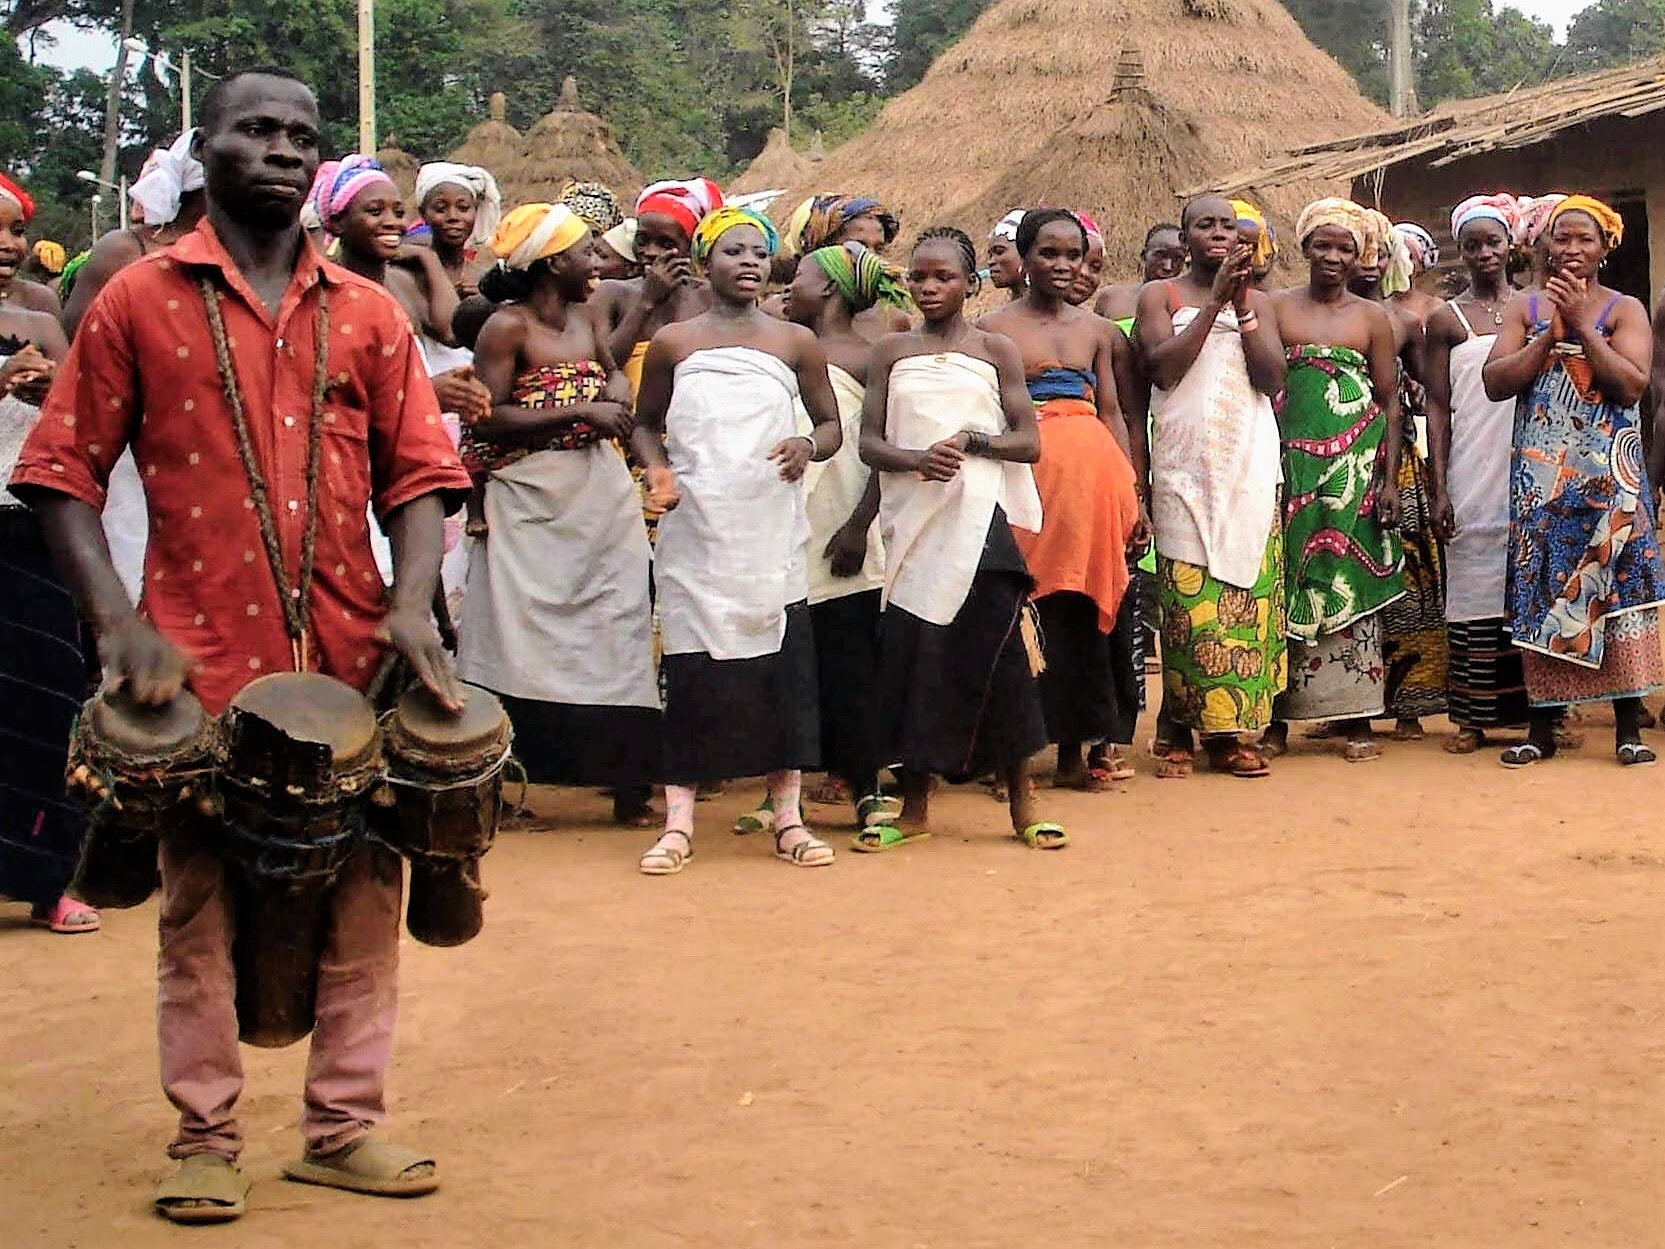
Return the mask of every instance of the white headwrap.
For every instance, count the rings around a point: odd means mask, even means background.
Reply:
[[[1003,240],[1015,243],[1019,226],[1026,214],[1027,210],[1019,208],[1010,211],[998,221],[990,231],[990,238]]]
[[[635,242],[638,222],[632,217],[625,219],[602,235],[603,240],[624,259],[632,263],[636,263]]]
[[[483,246],[495,232],[502,216],[502,199],[496,180],[490,172],[481,167],[449,162],[434,162],[420,166],[418,171],[414,191],[418,212],[434,190],[441,185],[452,184],[467,190],[474,196],[476,203],[476,223],[466,245],[475,248]]]
[[[203,165],[191,155],[191,147],[197,131],[193,129],[184,132],[166,149],[156,149],[147,160],[140,176],[129,188],[129,198],[139,205],[144,223],[151,226],[163,225],[175,220],[179,212],[181,199],[184,194],[200,190],[205,186]]]

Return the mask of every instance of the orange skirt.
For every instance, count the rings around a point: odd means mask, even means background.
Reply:
[[[1061,592],[1083,593],[1095,601],[1100,631],[1110,633],[1131,580],[1126,547],[1139,515],[1133,466],[1092,405],[1081,399],[1052,399],[1037,406],[1042,456],[1033,469],[1043,508],[1042,530],[1037,534],[1014,528],[1013,532],[1036,585],[1034,598]]]

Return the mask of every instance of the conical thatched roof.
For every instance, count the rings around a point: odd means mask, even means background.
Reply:
[[[1244,167],[1269,152],[1378,126],[1387,116],[1363,97],[1340,66],[1311,44],[1277,0],[997,0],[962,39],[943,53],[918,85],[888,103],[868,130],[838,148],[778,202],[789,205],[820,189],[877,195],[902,216],[905,237],[933,223],[958,225],[981,241],[994,220],[1013,207],[1051,204],[1088,210],[1105,230],[1111,276],[1131,276],[1131,265],[1149,223],[1178,215],[1178,191],[1223,170]],[[1281,188],[1267,197],[1275,222],[1286,236],[1300,205],[1315,187]]]
[[[761,152],[729,186],[726,194],[739,195],[786,188],[797,185],[812,176],[817,158],[798,153],[789,143],[786,133],[781,128],[772,128]]]
[[[522,134],[506,123],[506,99],[502,93],[494,93],[490,98],[488,119],[472,128],[461,144],[449,154],[448,159],[455,162],[480,166],[496,174],[503,167],[520,159],[524,143]]]
[[[420,164],[417,158],[397,146],[396,141],[390,136],[388,145],[375,152],[376,158],[397,186],[409,209],[416,211],[413,201],[416,179]]]
[[[630,202],[644,186],[642,176],[625,156],[604,119],[579,107],[577,84],[570,75],[565,79],[556,107],[528,130],[518,156],[493,168],[500,185],[506,207],[531,202],[555,201],[571,181],[596,181],[612,189],[622,203]]]

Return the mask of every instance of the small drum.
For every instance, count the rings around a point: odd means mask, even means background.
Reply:
[[[232,950],[240,1037],[245,1043],[267,1047],[285,1046],[309,1034],[314,1024],[317,967],[327,937],[329,898],[340,869],[364,843],[365,796],[382,774],[379,729],[369,702],[352,688],[329,676],[305,672],[272,674],[254,681],[237,695],[223,717],[217,752],[219,797],[226,826],[236,918]]]
[[[454,946],[468,941],[481,930],[485,895],[478,862],[493,843],[501,811],[502,771],[511,751],[512,729],[501,702],[487,690],[471,689],[464,710],[454,715],[444,710],[424,686],[416,685],[405,692],[383,722],[388,763],[387,787],[377,794],[376,828],[379,837],[410,860],[407,926],[412,937],[431,946]]]
[[[201,818],[200,803],[207,803],[214,727],[195,696],[184,690],[166,705],[155,707],[139,704],[125,687],[101,693],[85,704],[72,735],[67,781],[71,789],[79,789],[90,804],[88,826],[72,889],[92,907],[123,908],[142,904],[158,885],[158,838],[178,829],[182,821]]]

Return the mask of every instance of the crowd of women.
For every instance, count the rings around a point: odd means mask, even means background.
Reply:
[[[1500,758],[1512,768],[1548,761],[1568,738],[1567,707],[1612,701],[1619,763],[1651,764],[1640,698],[1662,682],[1657,612],[1665,582],[1639,412],[1654,343],[1646,308],[1602,284],[1602,263],[1624,231],[1617,213],[1590,196],[1475,195],[1452,214],[1461,288],[1438,297],[1439,251],[1430,232],[1338,198],[1307,206],[1283,265],[1306,279],[1275,291],[1276,234],[1253,204],[1206,195],[1147,235],[1140,282],[1100,288],[1105,242],[1089,216],[1057,207],[1008,213],[980,246],[955,228],[925,228],[894,258],[901,223],[871,197],[818,194],[777,226],[700,178],[650,184],[627,208],[596,183],[505,212],[489,170],[441,162],[422,167],[411,204],[375,160],[355,154],[320,168],[306,220],[326,255],[387,289],[405,310],[476,492],[450,531],[439,614],[463,678],[502,697],[530,780],[607,789],[620,823],[663,827],[640,870],[673,875],[691,861],[699,792],[735,778],[764,777],[764,793],[735,831],[766,833],[778,857],[803,868],[831,864],[835,849],[805,826],[802,774],[816,768],[849,809],[853,850],[881,852],[928,837],[933,778],[986,781],[1008,805],[1013,835],[1036,849],[1065,847],[1069,833],[1042,813],[1029,760],[1055,744],[1054,784],[1096,792],[1130,776],[1148,662],[1163,673],[1153,746],[1157,776],[1265,777],[1300,721],[1359,763],[1383,753],[1373,720],[1414,739],[1425,716],[1450,712],[1449,751],[1473,753],[1500,727],[1528,729]],[[0,627],[52,643],[0,647],[7,735],[22,743],[0,804],[5,886],[59,931],[88,931],[97,915],[62,895],[79,817],[56,791],[28,698],[80,701],[87,675],[72,645],[74,614],[23,507],[4,494]],[[142,225],[104,237],[54,292],[24,273],[62,263],[61,249],[27,249],[28,193],[0,177],[0,456],[14,457],[58,360],[111,275],[201,228],[202,177],[187,136],[157,156],[133,190]],[[144,554],[142,479],[114,483],[105,527],[136,591]],[[985,280],[1007,296],[970,315]]]

